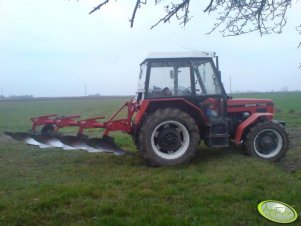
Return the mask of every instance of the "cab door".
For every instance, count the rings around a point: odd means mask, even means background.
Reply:
[[[197,104],[205,114],[209,123],[213,124],[216,123],[226,123],[227,119],[227,105],[226,107],[227,101],[227,97],[225,93],[223,88],[218,70],[216,69],[212,59],[205,59],[192,61],[192,65],[194,77],[194,88],[195,92],[194,99]]]
[[[216,68],[214,64],[212,59],[201,59],[203,60],[192,61],[192,65],[194,73],[194,79],[195,93],[194,100],[196,105],[198,105],[203,112],[208,121],[208,125],[205,129],[205,133],[204,140],[206,145],[210,146],[221,147],[229,145],[229,141],[227,117],[227,96],[224,90],[220,77],[220,72]]]

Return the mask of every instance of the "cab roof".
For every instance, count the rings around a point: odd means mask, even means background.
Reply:
[[[153,52],[148,55],[145,60],[152,59],[165,59],[182,58],[212,58],[216,56],[215,52],[211,52],[195,51],[188,51],[184,52]]]

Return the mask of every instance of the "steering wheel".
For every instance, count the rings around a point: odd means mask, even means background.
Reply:
[[[185,96],[187,96],[191,95],[191,87],[190,86],[188,87],[183,90],[179,90],[179,94]]]

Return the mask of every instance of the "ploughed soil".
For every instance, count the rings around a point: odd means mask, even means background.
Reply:
[[[290,148],[287,153],[286,156],[277,163],[280,167],[287,171],[292,172],[294,172],[298,170],[301,170],[301,129],[299,128],[294,128],[288,130],[290,141]]]
[[[12,138],[3,134],[0,134],[0,146],[2,144],[6,144],[11,142],[14,140]]]

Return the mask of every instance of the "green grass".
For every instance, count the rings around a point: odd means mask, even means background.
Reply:
[[[249,98],[263,98],[272,99],[274,103],[276,108],[286,112],[287,114],[290,110],[294,110],[300,112],[301,112],[301,105],[299,104],[301,99],[301,92],[294,92],[280,93],[274,92],[276,93],[254,93],[256,94],[251,93],[237,94],[233,95],[234,97]]]
[[[268,199],[274,199],[286,202],[294,207],[299,214],[301,210],[301,169],[292,173],[283,169],[282,165],[265,162],[245,156],[242,150],[236,148],[220,149],[210,149],[201,145],[200,150],[191,164],[183,166],[153,168],[146,166],[143,160],[135,149],[130,137],[115,133],[117,143],[134,154],[131,156],[117,156],[100,153],[89,153],[82,151],[63,151],[59,149],[40,149],[6,139],[2,137],[0,141],[0,225],[136,225],[228,225],[232,226],[277,225],[262,218],[257,211],[258,202]],[[108,116],[123,103],[126,99],[109,99],[111,100],[48,101],[0,102],[0,133],[6,130],[15,131],[27,131],[30,126],[29,118],[35,115],[47,113],[82,113],[83,117],[102,115]],[[300,125],[295,126],[292,117],[288,125],[288,129],[295,131],[294,145],[288,154],[288,159],[293,161],[300,151],[301,142],[297,139],[301,129]],[[289,114],[285,105],[281,105],[285,116]],[[298,221],[290,225],[300,225],[300,218]],[[288,98],[284,103],[292,100]],[[296,112],[301,111],[296,108]]]

